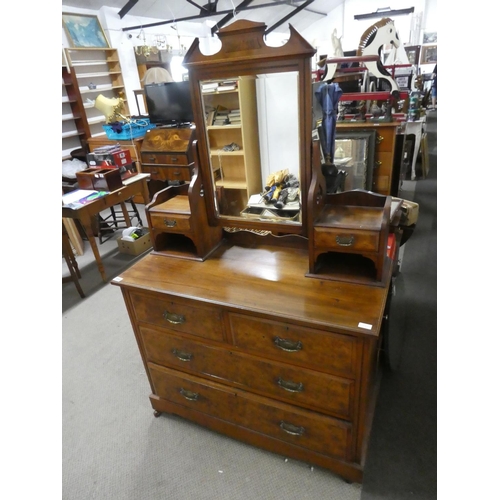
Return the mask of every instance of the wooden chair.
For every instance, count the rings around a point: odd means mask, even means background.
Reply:
[[[63,256],[66,262],[70,275],[62,278],[62,283],[70,282],[71,280],[74,284],[81,298],[85,298],[85,295],[81,286],[78,279],[82,277],[71,245],[67,231],[63,222],[62,227],[62,248]]]

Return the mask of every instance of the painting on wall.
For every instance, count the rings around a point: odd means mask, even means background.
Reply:
[[[79,48],[109,48],[109,44],[97,17],[93,15],[74,14],[64,13],[62,16],[62,21],[72,47]]]
[[[437,32],[424,32],[423,37],[423,43],[426,44],[436,44],[437,42]]]

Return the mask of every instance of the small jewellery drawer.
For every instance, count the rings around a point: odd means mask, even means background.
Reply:
[[[349,451],[352,439],[351,424],[339,420],[251,394],[246,394],[214,382],[209,382],[187,374],[182,374],[169,369],[149,364],[150,372],[156,395],[177,404],[280,440],[329,456],[334,456],[346,460],[351,459]]]
[[[191,227],[190,222],[190,215],[184,215],[164,213],[155,213],[154,208],[150,210],[151,223],[153,228],[157,229],[163,232],[180,232],[184,233],[190,231]]]
[[[163,333],[141,326],[141,333],[148,360],[163,365],[211,377],[243,389],[247,389],[288,402],[318,409],[342,418],[351,419],[354,391],[354,382],[349,380],[282,363],[267,361],[235,351],[215,346],[204,345],[198,342]]]
[[[221,317],[221,311],[215,308],[206,308],[199,304],[195,304],[166,296],[160,299],[158,295],[154,296],[135,292],[131,292],[130,296],[132,300],[134,311],[138,321],[155,325],[159,327],[191,334],[196,336],[220,341],[224,341]]]
[[[142,165],[142,172],[151,174],[151,178],[154,180],[165,181],[190,181],[191,177],[191,168],[186,166],[180,167],[170,167],[158,165],[159,166]]]
[[[158,153],[142,152],[141,159],[143,164],[178,165],[188,165],[189,163],[187,155],[182,155]]]
[[[380,232],[376,231],[369,231],[338,228],[329,228],[318,226],[314,228],[315,244],[319,247],[332,249],[332,251],[349,252],[374,252],[378,251]]]
[[[344,335],[324,332],[319,330],[298,327],[294,325],[273,321],[253,318],[245,315],[229,313],[229,320],[234,341],[236,345],[257,355],[266,355],[287,362],[309,366],[315,369],[337,374],[354,377],[356,364],[357,342],[355,338]]]

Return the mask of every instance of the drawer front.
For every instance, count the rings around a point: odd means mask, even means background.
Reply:
[[[246,351],[261,355],[269,356],[282,361],[311,367],[320,370],[345,376],[355,377],[356,369],[356,339],[345,335],[329,333],[318,330],[303,328],[288,324],[269,320],[257,319],[243,315],[230,313],[229,320],[232,334],[235,344]]]
[[[332,456],[347,460],[351,458],[348,451],[351,445],[352,437],[351,425],[333,418],[249,394],[231,392],[231,389],[215,383],[210,383],[196,377],[183,374],[161,367],[148,365],[157,396],[178,404],[269,436],[328,456]]]
[[[314,228],[315,245],[321,247],[331,249],[331,251],[352,252],[374,252],[378,251],[380,233],[373,231],[355,231],[347,229],[330,228],[318,227]]]
[[[216,308],[206,308],[198,304],[194,304],[189,301],[183,301],[176,298],[163,298],[159,296],[131,292],[130,296],[132,300],[134,310],[138,321],[164,328],[218,341],[224,341],[222,322],[222,312]]]
[[[185,167],[178,167],[156,166],[142,164],[142,171],[145,173],[150,173],[153,180],[166,181],[184,181],[189,182],[191,178],[191,168],[187,166]]]
[[[165,213],[154,213],[154,211],[150,211],[150,215],[152,227],[162,232],[177,232],[184,233],[190,231],[191,227],[190,222],[190,216],[186,215],[182,215]]]
[[[375,144],[375,148],[376,152],[391,152],[394,150],[395,132],[395,128],[384,128],[380,129],[377,129],[377,134]]]
[[[170,154],[160,153],[146,152],[142,152],[141,155],[142,163],[152,165],[188,165],[189,163],[187,155],[183,154]]]
[[[173,368],[189,371],[233,384],[239,388],[252,390],[266,396],[270,396],[284,401],[315,408],[347,419],[351,418],[354,384],[351,380],[334,377],[326,374],[277,362],[267,361],[235,351],[213,346],[204,345],[198,342],[163,333],[146,327],[141,327],[141,334],[149,361]]]

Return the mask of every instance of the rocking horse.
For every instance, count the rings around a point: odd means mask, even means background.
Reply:
[[[357,51],[357,56],[378,55],[379,59],[374,62],[364,62],[368,72],[373,76],[377,78],[386,80],[391,86],[391,93],[395,100],[399,98],[399,87],[388,71],[384,67],[380,59],[381,51],[385,45],[391,45],[398,49],[400,42],[393,20],[389,18],[383,18],[368,28],[361,37]],[[365,87],[365,91],[372,90]],[[365,79],[368,83],[369,78]]]

